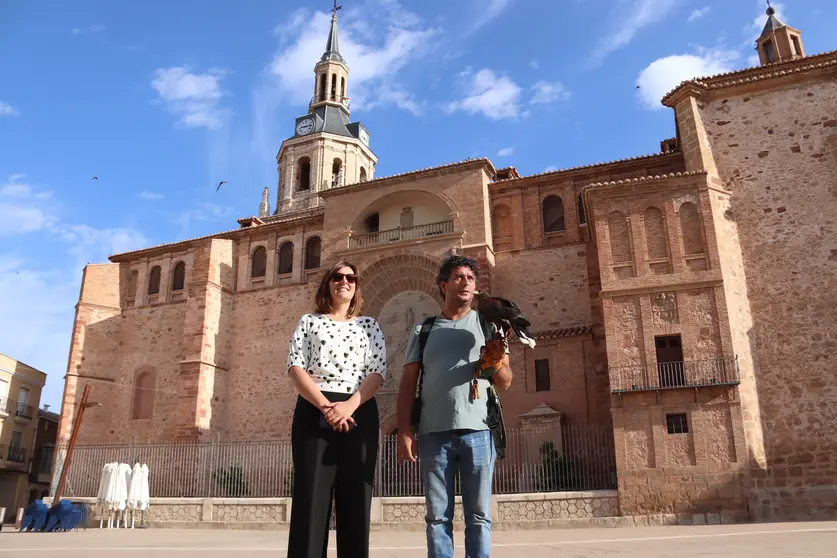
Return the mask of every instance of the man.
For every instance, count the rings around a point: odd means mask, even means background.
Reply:
[[[441,267],[436,281],[445,304],[443,311],[434,321],[421,356],[419,339],[422,326],[416,326],[409,339],[397,402],[399,457],[414,462],[419,457],[426,494],[426,530],[429,558],[453,558],[454,486],[455,470],[459,469],[465,525],[466,558],[486,558],[490,556],[491,534],[490,503],[495,454],[495,445],[487,422],[489,377],[497,390],[505,390],[510,386],[512,378],[506,341],[492,340],[497,327],[487,322],[491,336],[486,340],[479,314],[470,308],[479,276],[479,268],[474,260],[460,256],[450,256]],[[411,423],[417,385],[422,364],[421,407],[417,442]]]

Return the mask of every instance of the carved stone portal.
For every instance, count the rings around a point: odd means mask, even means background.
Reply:
[[[678,319],[676,298],[674,293],[658,293],[651,296],[653,319],[654,325],[674,324],[678,323]]]

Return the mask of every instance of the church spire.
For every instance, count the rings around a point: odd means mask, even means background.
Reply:
[[[325,51],[320,61],[335,61],[345,63],[339,51],[338,30],[338,23],[337,12],[343,8],[337,5],[337,0],[334,0],[334,4],[332,10],[331,9],[332,14],[330,32],[328,37]]]
[[[259,218],[265,218],[270,216],[269,190],[267,186],[265,186],[262,196],[262,200],[259,207]]]

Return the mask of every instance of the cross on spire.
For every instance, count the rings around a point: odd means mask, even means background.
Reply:
[[[336,0],[334,0],[333,7],[330,11],[332,12],[334,17],[336,17],[338,11],[342,9],[343,7],[342,5],[338,5]]]

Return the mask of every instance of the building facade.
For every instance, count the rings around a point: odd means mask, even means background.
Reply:
[[[26,505],[29,494],[29,472],[35,445],[38,421],[38,411],[41,393],[46,381],[46,374],[10,357],[0,353],[0,507],[6,507],[5,521],[14,521],[16,512],[19,507]]]
[[[300,315],[313,309],[313,295],[324,268],[341,258],[358,264],[366,295],[365,314],[378,318],[387,338],[390,377],[378,397],[384,434],[395,429],[395,397],[409,328],[441,309],[435,279],[440,261],[454,252],[475,258],[481,266],[483,286],[518,303],[533,325],[538,347],[510,346],[515,381],[504,397],[508,426],[520,426],[533,417],[557,417],[556,428],[564,424],[612,425],[621,515],[709,513],[744,519],[826,516],[837,512],[837,377],[837,225],[837,52],[806,57],[800,32],[780,22],[770,10],[758,48],[762,66],[683,83],[662,100],[675,116],[675,133],[656,154],[527,176],[480,158],[376,179],[370,132],[350,119],[349,70],[339,51],[336,15],[322,60],[316,63],[312,103],[279,150],[276,207],[271,213],[269,191],[264,192],[257,217],[242,218],[236,230],[111,256],[110,263],[86,266],[76,316],[59,435],[68,438],[83,387],[89,383],[103,406],[87,412],[80,434],[81,442],[267,439],[288,436],[296,395],[284,368],[289,337]]]

